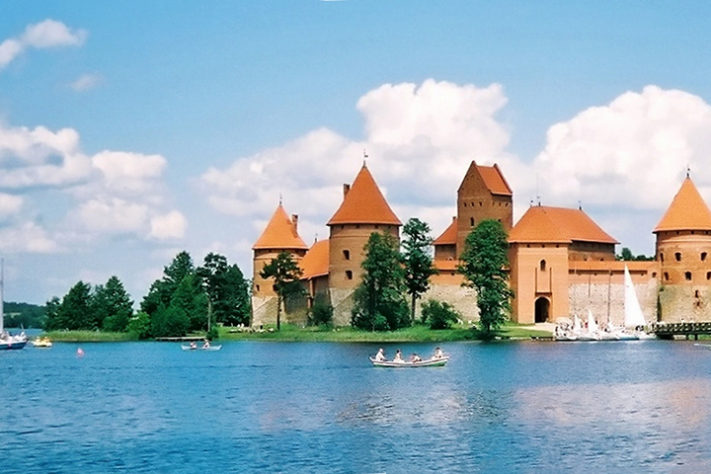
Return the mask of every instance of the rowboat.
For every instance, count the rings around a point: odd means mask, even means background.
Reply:
[[[449,356],[443,356],[438,358],[433,357],[428,359],[424,359],[419,361],[404,361],[400,362],[385,360],[379,361],[372,357],[369,358],[374,367],[395,368],[406,368],[429,367],[440,367],[445,365],[449,359]]]
[[[49,338],[45,337],[38,337],[32,341],[33,346],[36,347],[43,348],[47,348],[52,347],[53,344]]]
[[[212,345],[208,346],[200,345],[193,346],[187,345],[181,345],[181,349],[184,351],[195,351],[199,350],[206,351],[217,351],[221,350],[222,346],[223,345]]]

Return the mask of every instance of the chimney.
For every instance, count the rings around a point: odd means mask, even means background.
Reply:
[[[298,235],[298,215],[296,214],[292,214],[291,218],[293,231],[295,235]]]
[[[343,184],[343,194],[344,200],[350,189],[350,185],[348,184]]]
[[[453,216],[452,219],[453,222],[457,220],[457,216]]]

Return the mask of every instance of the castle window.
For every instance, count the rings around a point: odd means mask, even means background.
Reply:
[[[706,278],[707,280],[711,280],[711,272],[707,272],[706,274]]]
[[[664,272],[664,279],[665,281],[669,281],[669,276],[668,272]]]
[[[467,203],[465,201],[463,204],[463,207],[467,207]]]
[[[681,261],[681,254],[680,252],[676,252],[675,255],[675,259],[677,262]]]
[[[687,271],[684,275],[685,275],[685,279],[688,281],[691,281],[692,277],[692,276],[691,272]]]
[[[272,285],[272,290],[276,292],[277,290],[276,291],[276,286],[274,285]]]
[[[343,251],[343,255],[345,260],[350,260],[350,251],[345,249]]]
[[[345,271],[346,278],[347,280],[351,280],[353,279],[353,275],[352,271],[348,270]]]
[[[473,227],[474,227],[475,223],[475,220],[472,216],[470,219],[470,226]]]
[[[657,275],[656,272],[652,272],[652,278],[656,278]],[[710,273],[711,275],[711,272]],[[707,275],[708,277],[708,274]]]
[[[260,290],[260,286],[258,285],[256,285],[256,292],[259,292]]]
[[[483,202],[479,202],[480,207],[483,206]]]
[[[707,256],[707,252],[702,252],[700,256],[701,261],[705,261]]]
[[[699,290],[695,290],[695,298],[699,298]]]
[[[541,271],[545,271],[546,269],[546,262],[545,260],[541,260],[540,263],[540,269]]]
[[[664,254],[662,253],[660,253],[660,260],[663,264],[664,260]]]

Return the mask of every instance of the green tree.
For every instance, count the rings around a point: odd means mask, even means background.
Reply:
[[[402,243],[403,252],[402,257],[405,273],[405,284],[407,291],[411,298],[411,320],[415,321],[415,312],[416,300],[420,298],[422,294],[428,290],[430,285],[429,280],[430,276],[437,273],[432,263],[432,259],[429,253],[433,240],[429,235],[430,227],[424,222],[416,218],[410,218],[403,228],[404,239]]]
[[[507,318],[510,311],[510,298],[514,295],[508,285],[508,274],[506,270],[508,263],[507,253],[508,249],[507,235],[501,223],[495,220],[489,219],[482,221],[466,238],[464,251],[461,257],[458,269],[465,279],[464,286],[473,287],[477,292],[477,303],[480,315],[480,327],[486,338],[491,336],[491,330],[499,327]]]
[[[183,336],[187,333],[190,323],[188,316],[182,311],[175,306],[164,307],[160,306],[156,312],[150,318],[151,332],[154,337],[168,337]]]
[[[46,317],[43,328],[48,331],[62,329],[66,327],[66,323],[61,320],[59,309],[61,305],[61,300],[56,296],[48,300],[45,305],[46,311]]]
[[[280,330],[280,321],[282,302],[288,297],[303,294],[305,290],[301,284],[300,279],[302,271],[290,253],[283,250],[260,271],[260,276],[265,279],[273,278],[274,282],[274,289],[277,294],[277,330]]]
[[[169,266],[164,267],[163,277],[153,282],[147,294],[141,303],[141,310],[152,316],[162,305],[165,309],[170,305],[170,301],[179,284],[186,275],[196,272],[191,257],[187,251],[181,251],[174,258]]]
[[[221,255],[210,252],[205,258],[203,265],[197,269],[197,273],[201,278],[210,303],[212,320],[230,325],[249,324],[249,318],[251,312],[248,283],[237,265],[228,265],[227,259]]]
[[[179,315],[180,319],[187,319],[188,323],[187,330],[194,331],[200,331],[208,329],[207,319],[208,315],[208,299],[202,286],[200,278],[195,274],[187,274],[179,284],[173,294],[169,307],[170,311],[169,315],[173,317]]]
[[[115,276],[111,276],[105,286],[97,286],[94,292],[92,305],[95,317],[105,331],[124,332],[133,313],[133,303],[120,280]]]
[[[151,333],[151,318],[147,313],[143,312],[138,312],[137,314],[129,319],[126,330],[127,332],[132,334],[136,337],[140,339],[145,339],[149,337]]]
[[[55,308],[50,309],[54,312],[52,321],[47,323],[50,329],[87,330],[98,329],[91,308],[91,301],[92,297],[90,285],[81,281],[75,284],[63,298],[60,304]]]
[[[362,264],[364,272],[361,283],[356,289],[354,295],[355,304],[352,313],[351,324],[356,327],[371,330],[393,330],[410,325],[409,312],[404,296],[405,290],[405,277],[403,268],[401,264],[396,239],[392,235],[376,232],[371,234],[364,248],[365,258]]]

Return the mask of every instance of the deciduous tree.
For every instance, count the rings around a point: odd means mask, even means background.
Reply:
[[[264,267],[260,272],[260,276],[265,279],[273,278],[274,282],[274,289],[277,294],[277,330],[280,330],[280,324],[281,308],[284,300],[289,296],[293,296],[304,293],[304,289],[299,280],[302,274],[302,270],[289,252],[282,251]]]
[[[405,273],[405,285],[410,296],[411,300],[411,320],[415,321],[415,312],[416,300],[429,289],[429,277],[437,272],[432,263],[432,258],[429,252],[433,239],[429,236],[430,228],[426,223],[416,218],[410,218],[403,228],[403,232],[404,238],[402,242],[402,246],[403,250],[402,257]]]

